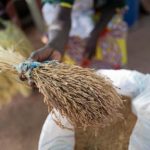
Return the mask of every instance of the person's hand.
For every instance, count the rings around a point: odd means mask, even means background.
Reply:
[[[45,46],[45,47],[42,48],[31,53],[30,58],[29,56],[28,60],[33,61],[43,62],[47,60],[56,60],[60,61],[61,59],[61,54],[60,52],[55,50],[56,51],[49,49],[51,48],[49,48]],[[27,80],[27,79],[24,74],[24,72],[21,72],[19,76],[20,80],[24,81]],[[31,80],[28,81],[28,82],[30,86],[35,87],[35,85],[33,81]]]
[[[67,43],[71,26],[71,13],[72,9],[71,8],[67,8],[60,6],[57,14],[55,19],[51,25],[49,29],[49,41],[47,45],[40,49],[35,51],[30,55],[29,60],[33,61],[37,61],[42,62],[47,60],[51,60],[54,59],[60,61],[64,53],[64,49]],[[20,77],[21,80],[23,80],[25,79],[23,74],[21,74]]]
[[[106,4],[106,6],[102,8],[101,13],[101,17],[100,15],[99,19],[95,25],[94,29],[91,32],[88,39],[87,40],[86,44],[87,42],[87,44],[85,48],[85,53],[84,51],[83,57],[87,57],[85,58],[90,59],[94,56],[96,50],[97,42],[100,36],[100,35],[107,26],[108,22],[112,19],[116,12],[116,8],[115,8],[108,4],[107,6]]]
[[[83,54],[83,57],[87,59],[92,59],[92,58],[95,54],[97,42],[97,39],[94,37],[90,37],[86,39],[86,43],[85,50]]]
[[[86,42],[85,49],[82,56],[83,58],[80,65],[83,67],[89,67],[91,62],[92,57],[95,55],[96,47],[97,43],[97,39],[94,38],[96,37],[90,37],[86,39],[85,40],[85,44]]]
[[[44,47],[31,53],[30,57],[28,58],[31,60],[41,62],[48,60],[50,60],[54,59],[60,61],[61,59],[61,53],[58,51],[52,49],[47,46]]]

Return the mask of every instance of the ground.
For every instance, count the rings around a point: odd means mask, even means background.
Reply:
[[[39,137],[42,126],[43,123],[47,115],[47,107],[43,104],[42,100],[42,96],[36,92],[33,92],[31,96],[28,98],[23,98],[22,96],[18,95],[14,97],[12,102],[11,103],[0,110],[0,147],[4,150],[37,150],[38,142]],[[142,17],[139,21],[134,27],[130,29],[128,37],[128,60],[129,58],[128,68],[131,69],[137,70],[146,73],[150,73],[150,68],[148,64],[150,63],[150,41],[149,43],[150,35],[150,16],[148,17]],[[35,46],[35,49],[39,47],[40,45],[39,38],[39,34],[34,30],[28,30],[27,34]]]
[[[131,69],[135,69],[142,72],[146,73],[150,73],[150,68],[148,64],[150,63],[150,41],[149,43],[150,35],[150,28],[149,30],[150,22],[150,16],[146,16],[148,17],[142,17],[138,23],[129,31],[128,41],[128,60],[129,58],[128,64],[128,68]]]

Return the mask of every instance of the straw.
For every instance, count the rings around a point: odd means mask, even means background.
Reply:
[[[39,90],[44,96],[44,102],[48,105],[49,111],[52,111],[57,118],[56,123],[63,127],[63,124],[53,109],[57,110],[62,116],[67,117],[68,121],[75,127],[80,127],[85,129],[87,127],[103,127],[110,124],[111,122],[116,120],[122,117],[119,110],[123,106],[123,102],[113,86],[109,79],[101,75],[97,75],[95,71],[87,68],[83,68],[78,66],[65,64],[63,63],[59,63],[55,61],[51,61],[47,63],[42,63],[38,66],[32,69],[30,73],[27,77],[30,80],[34,81]],[[24,58],[18,54],[11,51],[4,51],[1,47],[0,52],[0,66],[1,70],[13,71],[14,74],[18,72],[12,66],[24,61]],[[11,54],[11,60],[8,63],[8,57],[9,59]]]

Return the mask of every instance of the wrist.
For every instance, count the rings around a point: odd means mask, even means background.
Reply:
[[[49,39],[49,41],[47,45],[45,46],[53,50],[57,50],[58,51],[62,54],[64,53],[64,49],[67,43],[69,35],[69,31],[64,29],[65,30],[58,30],[60,31],[56,30],[52,30],[49,34],[50,34]]]

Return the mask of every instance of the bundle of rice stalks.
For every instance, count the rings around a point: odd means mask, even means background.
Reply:
[[[20,29],[21,28],[19,28],[12,23],[8,21],[4,21],[0,20],[5,27],[7,27],[3,30],[0,30],[0,46],[6,49],[7,50],[9,48],[13,49],[18,52],[25,57],[28,57],[31,52],[32,49],[33,51],[33,48],[30,42],[25,35]]]
[[[114,120],[121,117],[119,110],[122,106],[122,100],[109,80],[103,76],[97,75],[94,70],[79,67],[79,66],[65,64],[63,63],[59,63],[56,61],[50,61],[46,63],[30,62],[26,61],[17,66],[17,68],[20,72],[20,69],[24,71],[24,75],[30,80],[31,80],[35,83],[39,90],[44,96],[44,101],[48,106],[49,110],[55,115],[57,119],[55,120],[59,125],[63,127],[62,123],[59,119],[55,110],[56,110],[63,116],[67,117],[68,121],[75,127],[80,127],[85,128],[89,126],[96,127],[102,127],[107,125]],[[25,59],[18,54],[11,51],[6,51],[0,48],[0,69],[3,70],[12,71],[13,73],[17,73],[16,68],[11,66],[18,64],[20,60],[21,63]],[[10,55],[12,59],[8,61]]]
[[[0,30],[0,45],[4,50],[4,47],[6,52],[8,49],[12,49],[17,52],[18,52],[26,58],[27,58],[33,49],[32,45],[31,44],[27,39],[23,32],[17,27],[11,23],[9,22],[0,20],[4,25],[6,28],[2,30]],[[0,106],[7,103],[7,102],[11,101],[12,96],[19,92],[25,96],[29,95],[30,89],[25,86],[21,84],[16,82],[14,79],[10,78],[10,75],[7,73],[0,73]],[[10,56],[9,60],[13,59]],[[18,59],[17,57],[16,60]]]

